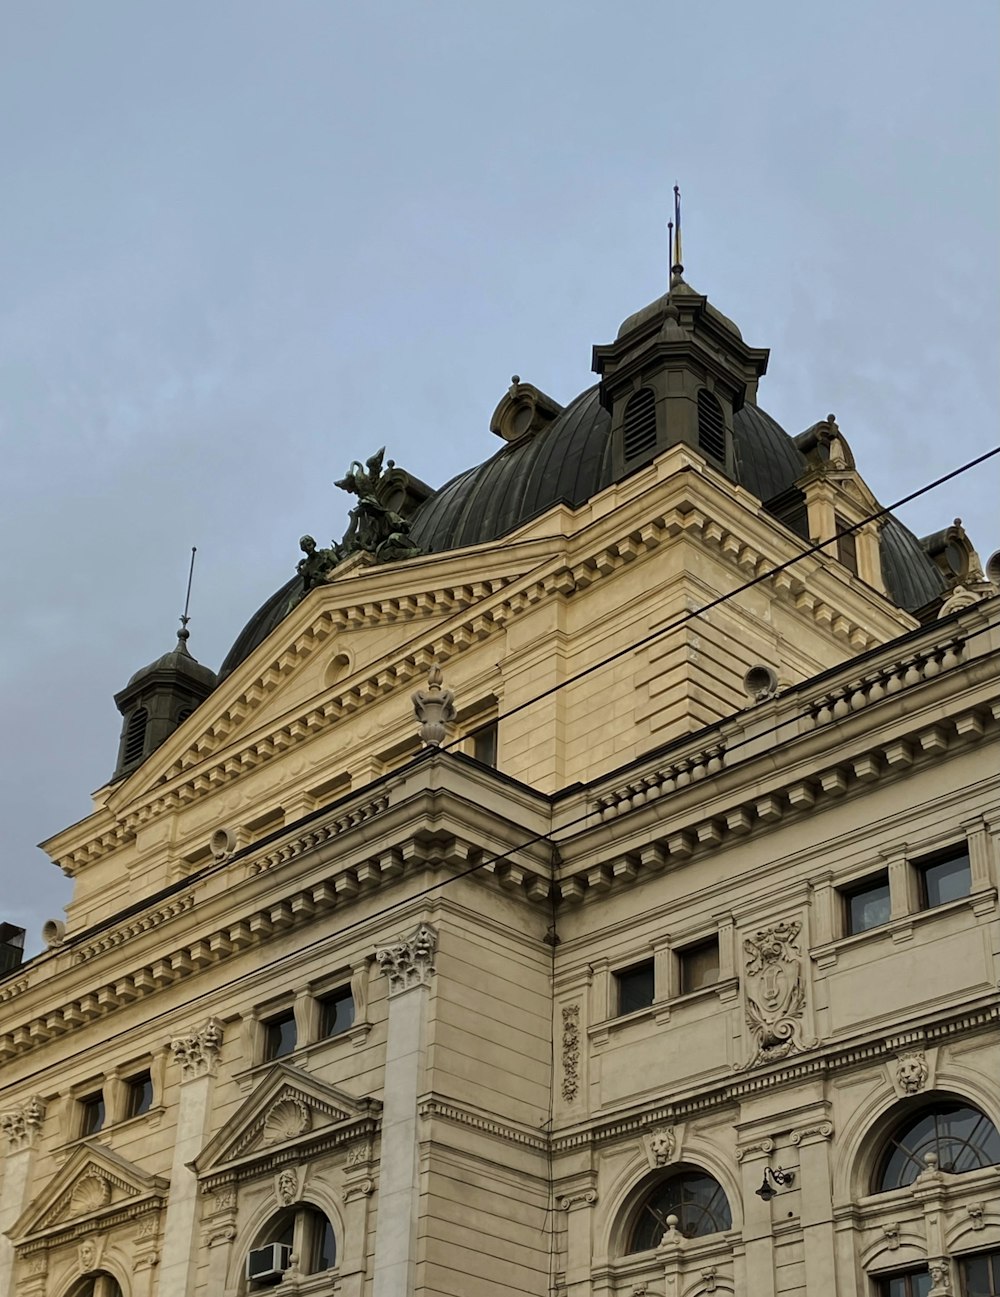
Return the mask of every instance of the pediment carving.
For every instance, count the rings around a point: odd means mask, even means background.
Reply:
[[[101,1220],[109,1213],[118,1214],[123,1209],[139,1214],[156,1209],[165,1201],[168,1185],[166,1178],[150,1175],[114,1151],[102,1145],[88,1141],[78,1147],[45,1189],[10,1230],[10,1235],[19,1246],[37,1234],[70,1229],[78,1232],[80,1227],[99,1228]]]
[[[287,1145],[336,1136],[340,1128],[348,1129],[355,1123],[369,1124],[380,1115],[381,1104],[371,1098],[357,1098],[324,1083],[289,1064],[279,1063],[273,1067],[267,1077],[207,1145],[195,1163],[199,1174],[210,1174],[240,1163],[266,1159],[271,1150]]]

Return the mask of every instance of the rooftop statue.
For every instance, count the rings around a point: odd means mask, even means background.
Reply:
[[[338,551],[338,547],[326,548],[318,548],[314,538],[308,534],[301,537],[299,544],[305,556],[297,564],[297,570],[302,579],[302,594],[306,593],[315,586],[324,583],[342,556]]]
[[[349,525],[338,548],[342,557],[360,551],[372,554],[377,562],[389,562],[412,557],[420,552],[419,548],[409,537],[409,522],[398,513],[387,506],[380,497],[380,487],[383,482],[383,464],[385,451],[384,446],[363,465],[358,461],[353,461],[345,477],[335,482],[336,486],[358,497],[358,504],[351,510]],[[389,460],[386,465],[387,472],[394,468],[394,461]]]

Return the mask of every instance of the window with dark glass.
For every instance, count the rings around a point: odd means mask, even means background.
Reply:
[[[251,1251],[278,1246],[279,1251],[260,1259],[264,1267],[276,1260],[286,1268],[293,1254],[297,1258],[300,1274],[311,1275],[330,1270],[337,1264],[336,1240],[332,1224],[323,1212],[307,1204],[300,1204],[282,1211],[270,1220]],[[282,1276],[280,1272],[247,1279],[247,1293],[261,1292],[280,1284]]]
[[[838,515],[835,515],[835,526],[837,537],[837,559],[854,574],[858,574],[856,532],[846,530],[852,525]]]
[[[712,1176],[696,1170],[682,1170],[657,1183],[641,1202],[629,1235],[626,1252],[633,1253],[657,1248],[668,1229],[667,1218],[677,1216],[677,1231],[688,1239],[724,1232],[732,1227],[731,1211],[724,1190]]]
[[[684,948],[678,951],[678,957],[680,976],[680,994],[688,994],[718,982],[720,969],[719,943],[717,938],[711,938]]]
[[[77,1285],[70,1289],[68,1297],[122,1297],[122,1291],[120,1286],[113,1276],[105,1272],[98,1272],[82,1278]]]
[[[347,1030],[353,1025],[355,1016],[355,1004],[350,987],[343,987],[322,998],[320,1002],[320,1035],[325,1038],[339,1034]]]
[[[888,923],[890,916],[890,898],[888,874],[881,874],[842,892],[845,912],[845,923],[847,935],[854,935]]]
[[[151,1076],[148,1071],[130,1078],[126,1083],[125,1119],[131,1118],[146,1114],[152,1105],[153,1089]]]
[[[296,1046],[296,1029],[294,1013],[290,1010],[264,1021],[264,1055],[266,1061],[277,1059],[292,1052]]]
[[[931,1276],[926,1268],[879,1277],[877,1281],[877,1289],[878,1297],[927,1297],[931,1290]]]
[[[637,1011],[651,1005],[654,997],[654,968],[653,961],[649,960],[614,974],[616,993],[616,1011],[619,1016]]]
[[[97,1132],[103,1127],[105,1120],[105,1106],[102,1092],[98,1091],[79,1099],[80,1119],[80,1135],[84,1137]]]
[[[920,879],[921,902],[922,908],[931,908],[968,896],[971,890],[971,872],[968,852],[964,845],[912,861]]]
[[[497,724],[495,720],[476,729],[473,735],[473,755],[478,762],[495,768],[497,764],[498,742],[498,729]]]
[[[648,388],[642,388],[630,397],[625,407],[623,425],[623,454],[626,462],[649,452],[656,444],[656,413],[654,392]]]
[[[963,1297],[1000,1297],[1000,1251],[991,1251],[960,1258],[958,1263],[960,1278],[960,1291]]]
[[[930,1165],[937,1165],[941,1171],[957,1175],[1000,1164],[1000,1134],[989,1118],[971,1105],[955,1102],[943,1102],[907,1117],[888,1138],[874,1178],[873,1192],[882,1192],[908,1186]]]

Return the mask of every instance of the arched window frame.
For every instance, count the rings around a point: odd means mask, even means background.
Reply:
[[[874,1196],[909,1187],[922,1171],[938,1169],[959,1176],[989,1167],[1000,1166],[1000,1130],[979,1104],[960,1096],[936,1092],[917,1104],[906,1104],[903,1109],[897,1109],[895,1121],[884,1124],[877,1154],[871,1168],[868,1192]],[[974,1114],[978,1119],[967,1138],[949,1135],[946,1124],[938,1125],[938,1116],[956,1116],[961,1110]],[[957,1146],[978,1164],[951,1171],[951,1149]],[[933,1139],[917,1143],[911,1138],[914,1131],[931,1117],[935,1118]],[[895,1183],[886,1183],[897,1148],[907,1154]],[[937,1163],[928,1163],[925,1158],[932,1153]]]
[[[618,1254],[622,1257],[640,1256],[645,1252],[653,1251],[659,1244],[659,1238],[650,1247],[634,1248],[632,1244],[643,1224],[644,1218],[651,1200],[666,1190],[668,1186],[684,1179],[699,1177],[712,1182],[716,1186],[712,1206],[718,1207],[718,1196],[724,1209],[717,1222],[722,1227],[692,1234],[685,1233],[685,1221],[682,1214],[679,1221],[679,1232],[689,1239],[697,1239],[699,1243],[705,1243],[714,1237],[721,1241],[735,1226],[731,1198],[724,1185],[711,1169],[686,1161],[663,1169],[652,1176],[645,1177],[632,1193],[622,1216],[622,1225],[618,1233]],[[673,1214],[668,1206],[661,1211],[664,1226],[668,1215]]]
[[[123,1297],[123,1290],[116,1277],[107,1270],[102,1269],[89,1274],[83,1275],[73,1283],[66,1294],[66,1297]]]
[[[248,1296],[260,1292],[266,1292],[275,1285],[267,1283],[256,1283],[246,1278],[245,1270],[246,1258],[250,1251],[278,1243],[290,1244],[292,1256],[296,1258],[298,1274],[307,1277],[322,1273],[333,1274],[337,1268],[341,1246],[341,1235],[334,1219],[312,1201],[303,1200],[291,1204],[272,1213],[254,1233],[253,1240],[237,1259],[240,1269],[240,1292]],[[332,1242],[332,1256],[326,1264],[320,1263],[318,1252],[326,1241]]]

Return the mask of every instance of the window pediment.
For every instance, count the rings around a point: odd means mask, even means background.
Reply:
[[[255,1174],[269,1169],[271,1151],[290,1146],[349,1142],[354,1138],[373,1130],[381,1112],[381,1102],[367,1097],[358,1098],[316,1079],[300,1069],[285,1063],[278,1063],[268,1071],[266,1078],[206,1146],[194,1163],[200,1176],[210,1176],[218,1172]]]
[[[160,1208],[165,1204],[169,1183],[166,1178],[149,1174],[104,1145],[88,1141],[79,1145],[42,1194],[38,1196],[9,1232],[17,1248],[37,1242],[51,1243],[66,1235],[74,1236]]]

